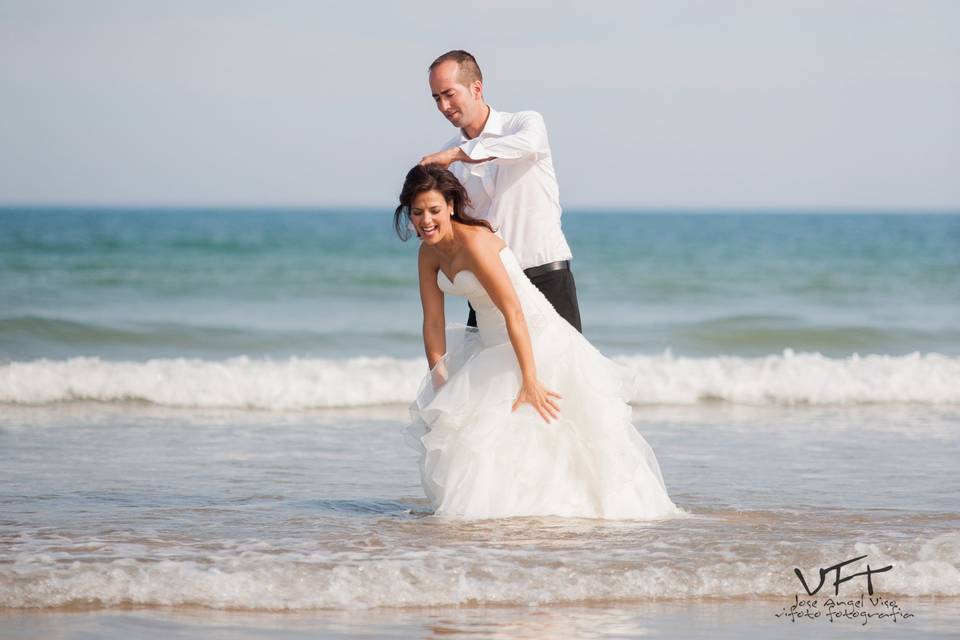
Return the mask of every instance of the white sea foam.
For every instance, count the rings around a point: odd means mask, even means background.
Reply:
[[[291,358],[287,360],[254,359],[239,357],[221,361],[210,361],[184,358],[151,360],[144,362],[114,362],[93,358],[74,358],[64,361],[37,360],[29,362],[16,362],[0,367],[0,403],[42,404],[70,400],[118,401],[141,400],[164,406],[211,408],[247,408],[281,410],[360,406],[410,402],[427,367],[422,359],[356,358],[340,360]]]
[[[833,404],[910,403],[931,404],[960,402],[960,358],[941,355],[913,353],[905,356],[873,355],[830,358],[818,353],[796,353],[788,349],[781,354],[755,358],[725,356],[705,358],[672,357],[669,353],[659,356],[627,356],[616,359],[638,375],[632,402],[639,404],[694,404],[710,400],[749,404]]]
[[[494,552],[465,554],[461,549],[400,550],[373,558],[360,553],[251,552],[195,559],[124,559],[67,562],[53,554],[20,555],[13,563],[0,565],[0,607],[42,608],[82,604],[98,606],[139,605],[196,605],[222,609],[357,609],[387,606],[443,606],[469,604],[541,605],[585,601],[789,596],[803,591],[791,570],[792,560],[781,556],[724,561],[696,567],[681,562],[640,562],[627,566],[587,560],[560,565],[552,561],[540,563]],[[885,553],[874,545],[858,544],[855,551],[870,555],[874,567],[892,563],[895,569],[874,578],[879,591],[888,596],[960,596],[960,534],[947,533],[901,552]],[[823,561],[830,565],[836,558],[824,556]],[[833,595],[828,587],[820,595]]]
[[[220,361],[177,358],[132,362],[105,361],[98,358],[74,358],[62,361],[38,360],[0,365],[0,403],[37,404],[79,400],[110,402],[137,400],[164,406],[208,408],[244,408],[286,410],[407,403],[413,398],[426,367],[424,359],[371,358],[270,360],[241,357]],[[876,355],[830,358],[817,353],[786,352],[759,358],[725,356],[702,358],[678,357],[670,354],[621,356],[614,359],[636,372],[636,385],[631,397],[634,404],[695,404],[713,401],[750,404],[960,403],[960,357],[915,353],[903,356]]]

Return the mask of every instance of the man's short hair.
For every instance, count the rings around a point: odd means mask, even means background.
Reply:
[[[462,50],[451,50],[438,57],[429,67],[427,71],[431,71],[441,64],[447,61],[454,61],[458,63],[458,69],[457,78],[458,82],[468,87],[476,80],[482,81],[483,80],[481,71],[474,56],[467,52]]]

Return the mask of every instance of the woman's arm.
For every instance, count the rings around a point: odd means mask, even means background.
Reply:
[[[422,245],[421,246],[418,259],[420,293],[423,312],[423,337],[425,353],[429,368],[433,369],[444,354],[446,349],[445,338],[445,321],[443,293],[437,283],[437,276],[438,268],[430,259]]]
[[[513,411],[524,402],[529,402],[547,422],[559,418],[559,408],[553,398],[562,398],[559,394],[544,388],[538,380],[529,332],[520,302],[512,282],[499,257],[499,250],[494,243],[478,240],[467,247],[468,253],[472,260],[474,273],[494,303],[504,316],[508,335],[518,360],[522,378],[522,386],[513,407]]]

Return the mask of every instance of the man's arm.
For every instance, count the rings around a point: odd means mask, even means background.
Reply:
[[[545,124],[543,118],[538,112],[528,111],[516,115],[517,123],[516,130],[506,135],[498,136],[477,137],[460,145],[423,157],[420,165],[437,164],[445,168],[457,161],[472,164],[490,161],[513,161],[529,158],[536,158],[538,154],[546,153],[549,148]]]
[[[461,147],[453,147],[451,148],[425,156],[420,160],[420,165],[439,165],[446,168],[454,162],[477,163],[492,159],[494,158],[473,159],[464,152]]]
[[[493,161],[512,161],[531,158],[535,159],[539,154],[546,153],[549,148],[546,128],[542,115],[534,111],[526,111],[515,115],[514,132],[499,136],[477,137],[462,144],[458,147],[472,162]]]

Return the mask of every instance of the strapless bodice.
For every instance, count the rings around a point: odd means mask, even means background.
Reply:
[[[473,272],[468,270],[460,270],[451,281],[440,269],[437,276],[438,286],[446,294],[466,297],[475,310],[480,337],[484,345],[489,346],[509,341],[504,317]],[[538,331],[554,318],[558,318],[562,320],[549,302],[524,273],[516,257],[508,247],[504,247],[498,254],[511,280],[523,310],[530,334]]]

